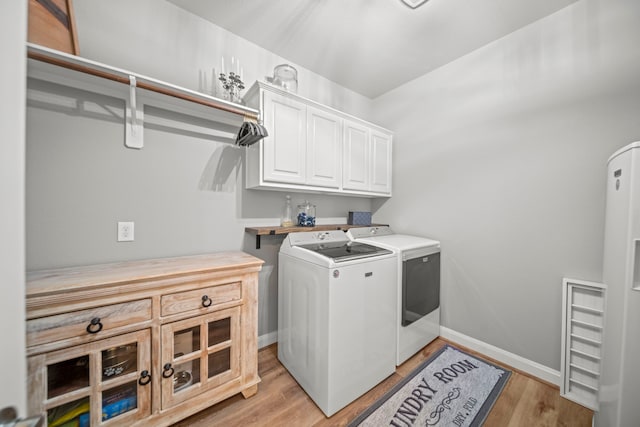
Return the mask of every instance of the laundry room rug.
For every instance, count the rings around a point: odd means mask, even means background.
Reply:
[[[446,345],[415,370],[358,417],[350,423],[348,427],[385,426],[401,427],[420,426],[481,426],[510,376],[511,372],[488,362],[479,359],[454,347]]]

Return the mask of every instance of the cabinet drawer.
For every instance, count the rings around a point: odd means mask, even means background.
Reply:
[[[80,336],[102,338],[108,331],[118,328],[126,330],[135,328],[137,324],[151,319],[151,299],[145,299],[136,301],[110,305],[28,320],[27,325],[27,345],[32,346]]]
[[[217,305],[229,302],[236,301],[241,299],[241,282],[236,282],[227,284],[212,286],[195,290],[163,295],[161,299],[161,308],[162,316],[166,316],[194,310],[216,308]]]

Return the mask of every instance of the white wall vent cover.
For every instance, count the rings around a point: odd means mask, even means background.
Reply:
[[[562,344],[560,395],[595,411],[598,411],[598,393],[600,380],[604,322],[605,295],[606,285],[598,283],[563,278]]]

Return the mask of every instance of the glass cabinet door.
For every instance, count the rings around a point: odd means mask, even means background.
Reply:
[[[234,307],[206,315],[175,322],[162,326],[162,407],[167,408],[190,398],[204,391],[222,384],[240,375],[240,349],[239,345],[240,329],[240,307]]]
[[[36,412],[46,412],[48,426],[53,427],[113,425],[122,425],[150,415],[151,380],[150,371],[150,330],[136,332],[79,346],[31,357],[29,362],[35,373],[35,384],[31,385],[31,392],[42,399],[33,399],[42,402],[42,406]]]

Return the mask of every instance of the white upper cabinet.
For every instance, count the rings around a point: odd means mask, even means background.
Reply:
[[[264,125],[269,133],[262,141],[246,148],[246,187],[250,188],[355,195],[369,197],[391,197],[391,150],[392,136],[391,132],[331,108],[290,93],[280,88],[256,81],[245,97],[247,104],[259,109]]]
[[[369,163],[371,166],[370,176],[371,180],[370,191],[378,193],[391,193],[392,184],[391,179],[392,140],[391,134],[384,133],[372,130],[370,139],[371,159]]]
[[[264,108],[263,113],[264,123],[270,135],[264,139],[264,180],[275,182],[291,183],[296,184],[305,182],[306,152],[306,106],[301,102],[269,92],[264,92]]]
[[[391,179],[392,137],[390,133],[385,133],[356,122],[345,121],[344,130],[344,149],[343,190],[354,190],[391,195]]]
[[[313,107],[307,106],[307,177],[306,184],[334,188],[339,188],[341,183],[342,159],[342,119],[334,114]]]
[[[370,159],[370,137],[371,133],[369,128],[354,122],[347,121],[345,124],[344,141],[344,156],[345,162],[343,188],[350,190],[358,190],[365,191],[369,190],[370,183],[369,174],[370,169],[369,165]]]

